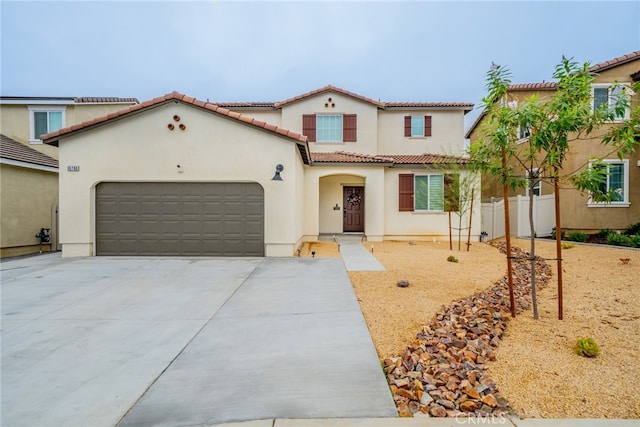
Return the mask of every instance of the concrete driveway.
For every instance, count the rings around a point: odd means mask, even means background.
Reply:
[[[105,258],[61,259],[57,253],[2,262],[2,426],[129,426],[138,425],[195,426],[254,419],[283,418],[396,417],[396,411],[365,323],[341,259],[205,258]]]

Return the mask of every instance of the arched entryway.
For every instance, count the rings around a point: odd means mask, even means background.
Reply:
[[[365,233],[365,178],[357,175],[343,174],[323,176],[319,180],[319,230],[321,234],[361,233]]]

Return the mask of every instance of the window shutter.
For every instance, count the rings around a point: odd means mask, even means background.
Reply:
[[[405,116],[404,119],[404,136],[407,137],[411,137],[411,116]]]
[[[459,174],[444,174],[444,211],[451,211],[455,212],[459,211],[459,199],[460,195],[459,184]]]
[[[414,174],[399,174],[399,211],[414,211]]]
[[[343,142],[357,142],[357,118],[356,114],[343,114]]]
[[[306,115],[306,113],[303,117],[303,134],[307,136],[309,142],[316,142],[316,118],[315,114]]]
[[[424,131],[424,135],[425,137],[433,135],[432,134],[432,116],[425,116],[424,119],[424,127],[425,125]]]

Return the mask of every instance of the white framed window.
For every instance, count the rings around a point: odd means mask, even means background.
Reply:
[[[541,194],[541,181],[539,178],[540,174],[539,169],[535,169],[531,171],[527,171],[526,174],[527,179],[529,179],[533,176],[534,182],[533,188],[532,191],[534,196],[540,196]],[[526,197],[530,196],[531,190],[530,192],[530,187],[531,186],[527,185],[526,190]]]
[[[316,142],[343,142],[343,115],[322,115],[318,114],[316,117]]]
[[[518,128],[518,137],[520,140],[528,138],[531,136],[531,131],[530,126],[526,125],[520,124]]]
[[[616,101],[620,96],[630,96],[630,87],[625,84],[616,85],[608,84],[594,84],[592,91],[592,106],[595,111],[603,106],[613,109],[615,107]],[[629,119],[630,111],[628,107],[623,114],[616,117],[616,120],[624,120]]]
[[[428,175],[415,175],[414,192],[414,209],[417,211],[444,211],[444,175],[440,174],[430,174]]]
[[[424,135],[424,116],[411,116],[411,137],[423,137]]]
[[[40,136],[60,129],[65,126],[65,107],[29,107],[29,141],[34,144],[41,143]]]
[[[626,207],[630,206],[629,195],[629,159],[620,160],[616,159],[607,159],[602,161],[601,167],[607,168],[608,174],[605,181],[601,185],[600,190],[604,193],[611,192],[613,198],[611,202],[595,202],[589,198],[588,205],[592,207]],[[590,164],[589,167],[596,167],[596,165]]]

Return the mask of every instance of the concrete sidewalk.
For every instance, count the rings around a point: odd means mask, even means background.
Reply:
[[[462,416],[458,418],[432,418],[428,417],[406,418],[368,418],[346,419],[276,419],[258,420],[239,423],[221,424],[215,426],[220,427],[456,427],[465,426],[469,427],[478,426],[529,427],[635,427],[639,424],[637,420],[603,419],[533,419],[503,418],[497,417],[493,418],[471,417]]]
[[[347,271],[386,271],[385,267],[374,257],[372,253],[363,246],[360,236],[339,235],[341,236],[335,236],[335,241],[340,244],[340,251]],[[373,246],[375,251],[375,242],[368,242],[367,246],[369,247]]]

